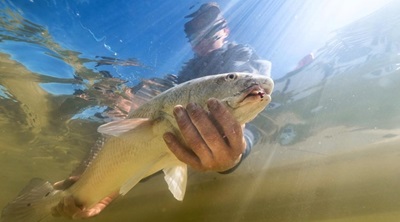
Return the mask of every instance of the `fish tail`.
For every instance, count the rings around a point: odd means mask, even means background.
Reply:
[[[19,194],[19,195],[2,210],[1,218],[0,222],[36,222],[40,221],[51,214],[51,208],[57,204],[61,200],[63,191],[55,190],[52,184],[48,182],[38,178],[33,178],[29,183]]]

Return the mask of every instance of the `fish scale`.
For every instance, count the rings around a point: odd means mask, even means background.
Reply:
[[[136,129],[118,137],[111,137],[107,140],[103,149],[106,152],[100,152],[88,169],[84,172],[81,178],[73,185],[69,191],[76,198],[78,203],[87,206],[91,206],[99,201],[106,196],[114,192],[118,191],[122,184],[133,175],[140,175],[134,183],[155,172],[150,172],[152,167],[158,162],[164,159],[162,168],[159,168],[157,171],[170,165],[167,155],[169,155],[169,159],[173,160],[178,163],[178,161],[173,155],[165,146],[163,141],[161,135],[152,134],[148,132],[151,128],[141,129],[139,133]],[[154,149],[139,149],[144,147],[154,147]],[[104,180],[112,179],[114,181],[105,183]],[[96,186],[98,189],[91,189]],[[94,176],[85,176],[87,175],[96,175]],[[153,135],[152,137],[147,135]],[[123,191],[121,194],[125,194]]]
[[[135,110],[131,111],[126,119],[114,121],[103,125],[98,128],[98,132],[102,133],[106,138],[103,146],[94,157],[77,181],[65,190],[55,190],[49,182],[37,179],[30,183],[18,197],[3,209],[1,221],[6,222],[37,222],[50,215],[52,209],[64,196],[72,195],[76,203],[85,208],[89,208],[104,198],[116,192],[123,196],[142,179],[157,172],[162,170],[169,189],[176,199],[182,201],[186,190],[187,176],[187,167],[185,163],[179,161],[164,143],[163,134],[167,132],[172,132],[185,144],[173,115],[173,110],[176,105],[185,106],[189,103],[195,103],[207,110],[206,101],[211,98],[219,99],[233,115],[240,124],[244,124],[255,118],[270,102],[273,86],[273,82],[269,77],[244,73],[228,73],[198,78],[176,86],[155,97]]]

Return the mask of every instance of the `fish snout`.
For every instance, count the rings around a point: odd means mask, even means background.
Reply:
[[[268,104],[271,100],[271,94],[274,87],[274,84],[272,79],[268,77],[262,76],[251,76],[251,77],[250,81],[246,81],[245,86],[245,90],[241,91],[241,95],[238,99],[237,101],[242,105],[252,103],[257,104],[261,102],[263,104]]]
[[[246,94],[244,98],[244,100],[247,100],[251,99],[251,100],[255,99],[259,100],[259,99],[263,100],[267,100],[267,101],[271,99],[270,94],[271,96],[272,88],[268,86],[270,85],[260,84],[254,84],[254,85],[248,88]]]
[[[271,95],[274,87],[274,83],[272,79],[270,78],[266,78],[261,85],[262,85],[262,87],[267,95]]]
[[[250,91],[249,95],[257,95],[262,99],[267,96],[271,96],[273,88],[274,88],[274,83],[272,79],[268,78],[262,78],[264,79],[254,82],[253,83],[251,87],[249,87]]]

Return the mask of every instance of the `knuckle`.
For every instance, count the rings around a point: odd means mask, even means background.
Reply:
[[[230,111],[221,103],[218,101],[217,101],[211,106],[210,107],[210,111],[214,114],[220,115],[223,116],[230,115]]]
[[[189,115],[192,121],[195,122],[201,122],[203,121],[205,117],[207,117],[203,111],[198,109],[196,109],[189,112]]]
[[[225,145],[224,143],[223,145],[224,136],[221,136],[221,135],[217,133],[213,133],[209,131],[207,131],[203,133],[203,137],[207,144],[210,144],[210,148],[214,147],[216,143],[217,144],[220,146]],[[220,144],[221,142],[222,144]]]
[[[192,124],[189,120],[183,119],[182,120],[178,120],[177,122],[179,127],[182,131],[186,131],[191,130],[192,126]]]
[[[193,162],[191,165],[191,167],[195,169],[195,170],[202,171],[206,171],[206,169],[202,163],[198,161],[199,162]]]

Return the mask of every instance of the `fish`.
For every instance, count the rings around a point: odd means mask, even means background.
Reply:
[[[271,102],[271,95],[274,85],[273,80],[267,76],[245,73],[226,73],[198,78],[175,86],[156,96],[136,109],[132,110],[125,119],[113,121],[99,126],[97,131],[105,137],[103,146],[91,161],[76,182],[64,190],[56,190],[51,183],[42,179],[35,178],[22,190],[18,196],[3,209],[1,217],[2,222],[18,221],[31,222],[37,222],[51,215],[51,209],[59,203],[64,197],[72,195],[77,204],[86,208],[90,208],[104,198],[115,192],[124,195],[143,179],[160,171],[164,171],[164,178],[172,195],[178,200],[182,201],[186,192],[187,174],[187,165],[177,159],[173,153],[169,150],[163,139],[163,135],[167,132],[172,132],[179,138],[181,142],[185,143],[173,114],[174,107],[178,105],[185,106],[189,103],[194,103],[207,110],[206,101],[211,98],[217,99],[223,103],[239,123],[244,124],[255,118]]]

